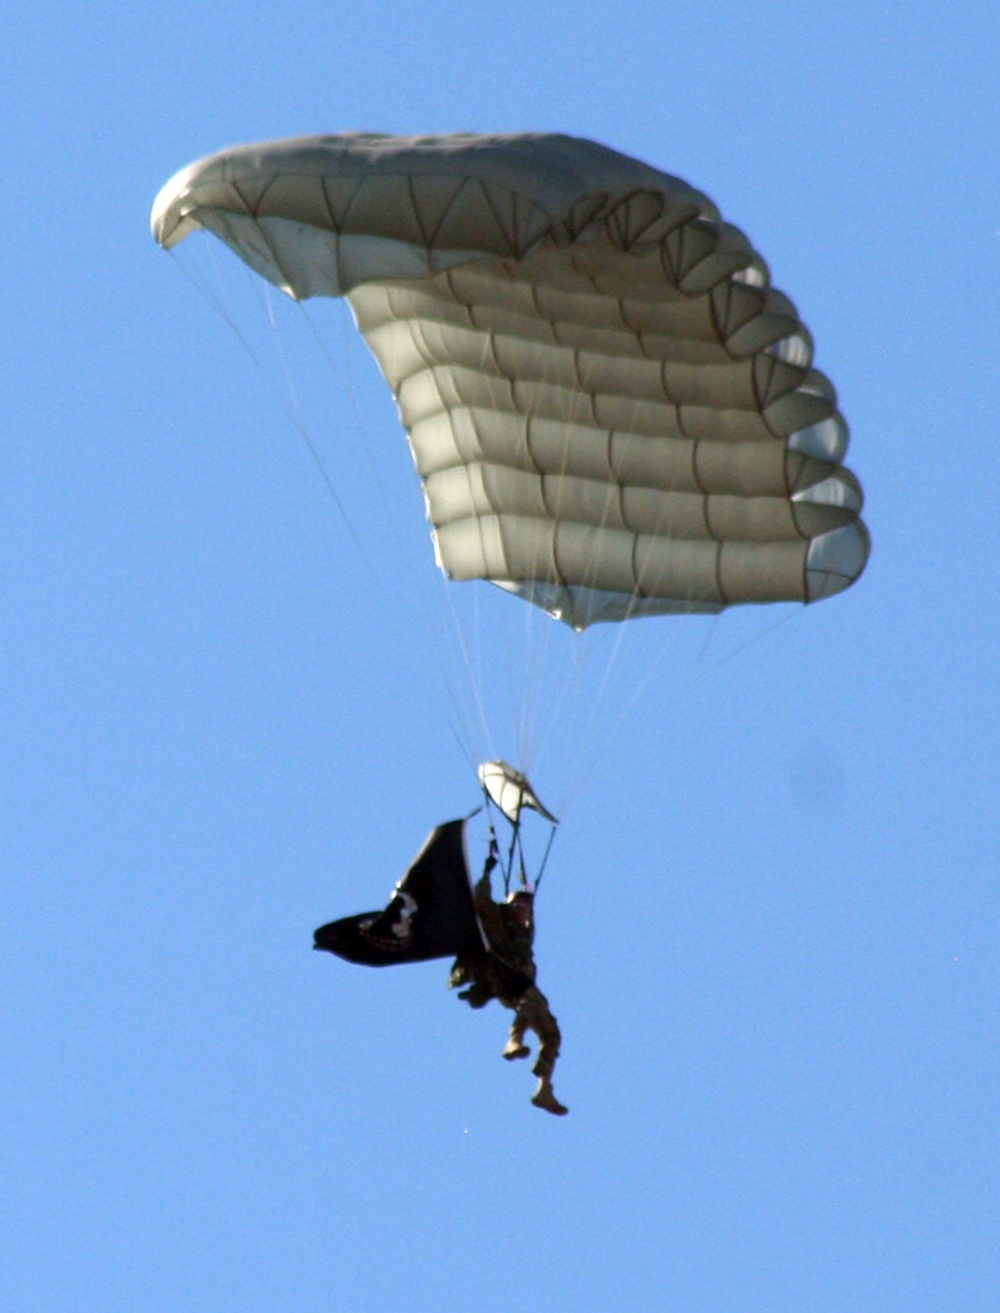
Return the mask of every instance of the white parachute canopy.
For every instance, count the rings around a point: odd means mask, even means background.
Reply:
[[[519,825],[521,809],[528,808],[536,811],[546,820],[558,825],[557,819],[541,803],[525,775],[501,759],[482,763],[478,769],[479,780],[490,799],[515,826]]]
[[[534,603],[574,628],[645,615],[718,611],[731,604],[822,600],[850,586],[865,567],[869,547],[859,482],[843,464],[849,437],[831,382],[812,365],[812,340],[790,299],[772,287],[765,261],[704,195],[676,178],[594,142],[558,135],[396,137],[353,133],[235,147],[192,164],[167,183],[153,205],[153,236],[168,248],[199,227],[214,233],[262,276],[295,298],[345,295],[398,403],[422,485],[439,567],[454,580],[485,579]]]

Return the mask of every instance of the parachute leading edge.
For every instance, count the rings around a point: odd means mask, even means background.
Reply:
[[[439,566],[451,579],[488,579],[575,627],[653,614],[718,611],[731,604],[821,600],[851,586],[870,553],[859,482],[843,464],[849,438],[832,383],[812,365],[812,339],[789,298],[772,287],[766,262],[704,195],[677,178],[593,142],[555,134],[411,137],[351,133],[235,147],[192,164],[164,186],[152,210],[153,236],[168,248],[199,227],[214,233],[258,273],[295,298],[345,295],[398,403],[423,488]]]

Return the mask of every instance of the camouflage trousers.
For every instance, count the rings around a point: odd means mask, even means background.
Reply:
[[[522,1047],[526,1030],[533,1030],[539,1040],[539,1050],[532,1071],[545,1084],[551,1083],[552,1075],[559,1054],[561,1043],[561,1032],[544,994],[536,986],[532,986],[515,1000],[501,999],[505,1006],[513,1009],[515,1014],[511,1025],[508,1046]]]

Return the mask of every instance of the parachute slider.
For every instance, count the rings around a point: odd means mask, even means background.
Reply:
[[[519,824],[521,809],[526,807],[536,811],[545,819],[554,824],[558,824],[557,818],[552,815],[539,800],[526,776],[501,759],[481,764],[478,769],[479,780],[488,797],[516,828]]]

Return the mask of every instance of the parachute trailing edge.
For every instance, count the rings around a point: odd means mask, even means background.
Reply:
[[[767,266],[741,231],[724,221],[710,199],[681,180],[596,143],[560,135],[397,137],[355,133],[239,146],[194,163],[167,183],[153,205],[153,236],[166,248],[200,227],[226,243],[254,270],[294,298],[344,295],[397,401],[424,491],[439,566],[453,579],[487,579],[575,627],[651,614],[719,611],[730,604],[820,600],[846,589],[864,570],[869,550],[859,482],[843,464],[849,438],[832,383],[812,365],[812,339],[789,298],[772,287]]]

